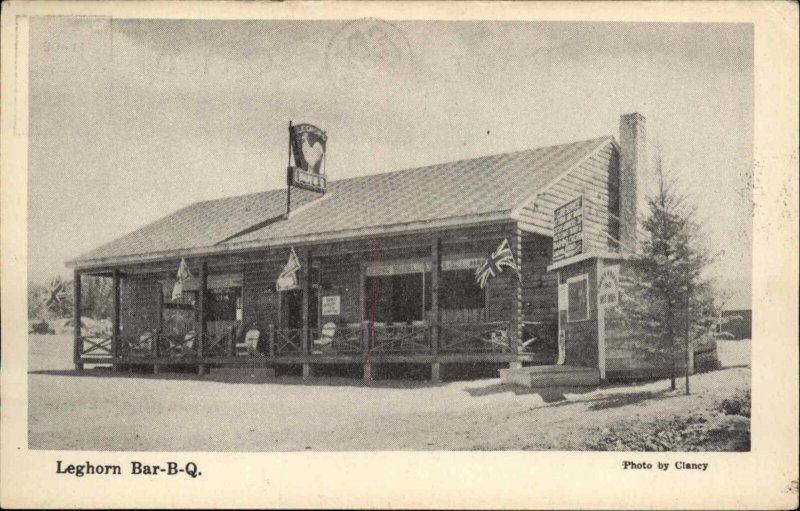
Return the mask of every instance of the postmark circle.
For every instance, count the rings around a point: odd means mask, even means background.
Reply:
[[[350,21],[336,32],[327,47],[326,56],[326,68],[337,83],[348,85],[371,81],[378,77],[389,77],[400,74],[409,67],[412,59],[411,47],[408,40],[400,29],[387,21],[371,18]]]

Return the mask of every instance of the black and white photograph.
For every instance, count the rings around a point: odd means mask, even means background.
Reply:
[[[13,339],[26,355],[26,452],[55,453],[51,473],[88,480],[119,471],[93,455],[113,452],[138,453],[247,453],[520,452],[616,452],[615,471],[664,471],[705,478],[711,452],[750,456],[755,446],[750,422],[771,415],[762,405],[751,414],[753,384],[771,367],[752,364],[757,343],[776,347],[793,340],[759,338],[754,283],[754,217],[761,201],[782,203],[786,221],[797,222],[796,176],[785,183],[783,197],[765,197],[754,150],[756,119],[755,23],[550,19],[455,19],[384,16],[247,16],[243,9],[231,17],[161,16],[151,10],[149,16],[25,15],[14,19],[15,84],[28,87],[6,126],[25,141],[27,172],[23,190],[27,338]],[[153,477],[177,470],[195,480],[211,468],[170,462],[159,465],[126,461],[120,471]],[[797,499],[797,472],[786,493]],[[797,259],[787,244],[776,252]],[[784,326],[796,334],[796,316]]]

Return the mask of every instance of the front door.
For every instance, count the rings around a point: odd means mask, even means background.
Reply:
[[[301,290],[282,291],[283,307],[284,315],[283,324],[286,329],[303,329],[303,294]],[[309,328],[314,329],[318,327],[318,290],[312,287],[309,299]]]

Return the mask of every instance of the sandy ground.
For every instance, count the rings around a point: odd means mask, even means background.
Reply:
[[[369,385],[354,379],[319,378],[305,381],[294,377],[266,378],[241,382],[214,376],[200,377],[186,374],[134,375],[97,369],[76,373],[71,369],[71,338],[61,335],[29,336],[29,446],[34,449],[186,451],[401,450],[749,450],[749,416],[721,412],[721,403],[748,397],[750,388],[749,341],[726,341],[719,346],[724,369],[692,377],[692,395],[684,396],[681,389],[671,392],[667,381],[606,386],[599,389],[549,389],[545,391],[501,386],[498,378],[442,383],[379,381]]]

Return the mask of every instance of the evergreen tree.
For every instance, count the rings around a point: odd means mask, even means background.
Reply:
[[[696,212],[689,204],[685,196],[676,192],[674,184],[667,180],[659,156],[655,164],[659,185],[658,192],[647,200],[648,214],[642,223],[643,234],[639,249],[628,261],[623,283],[625,291],[621,306],[629,326],[638,334],[636,356],[669,371],[672,389],[676,389],[677,368],[679,360],[684,359],[687,394],[689,390],[690,353],[696,340],[709,333],[715,318],[711,283],[705,276],[711,259],[700,243],[700,230],[694,219]]]

